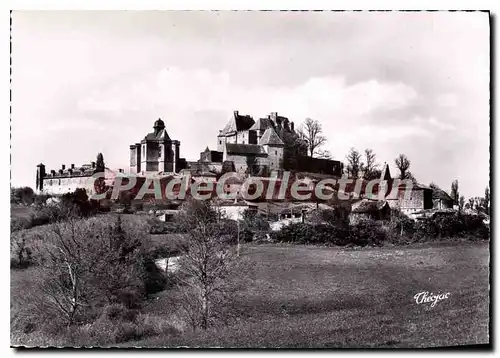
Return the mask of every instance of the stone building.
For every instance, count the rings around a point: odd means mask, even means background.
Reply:
[[[212,150],[208,148],[200,154],[200,161],[188,163],[191,168],[206,168],[211,167],[215,170],[225,167],[229,167],[238,172],[244,172],[261,175],[265,172],[284,169],[284,160],[287,153],[287,147],[285,141],[285,136],[299,140],[294,127],[294,123],[287,118],[279,115],[275,111],[266,117],[255,120],[250,115],[242,115],[238,111],[234,111],[226,126],[220,131],[217,137],[217,150]],[[306,172],[314,172],[340,176],[343,168],[342,162],[331,160],[308,157],[305,153],[295,158],[295,167],[289,169]]]
[[[185,159],[180,158],[180,142],[177,140],[172,140],[165,129],[165,123],[160,119],[154,122],[153,132],[149,133],[138,143],[130,145],[130,172],[137,174],[147,174],[176,173],[185,167]]]
[[[46,172],[46,168],[43,163],[37,164],[36,185],[36,192],[54,195],[60,195],[73,192],[79,188],[85,188],[88,195],[92,195],[94,192],[94,181],[91,180],[96,168],[96,163],[92,161],[92,163],[79,166],[78,167],[72,164],[68,168],[63,164],[59,170],[50,170],[50,172]],[[106,185],[111,185],[117,173],[105,167],[105,173],[104,173]],[[119,172],[123,172],[123,170],[119,168]]]
[[[397,209],[406,214],[410,214],[416,212],[433,208],[433,194],[431,188],[414,182],[411,189],[404,184],[400,184],[397,189],[394,185],[394,180],[391,176],[388,165],[385,164],[380,178],[388,181],[388,191],[386,195],[387,203],[388,201],[390,208]]]

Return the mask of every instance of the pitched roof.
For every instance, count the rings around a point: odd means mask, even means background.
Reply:
[[[432,194],[433,200],[439,199],[437,200],[448,201],[453,201],[453,200],[449,194],[442,189],[438,188],[432,188],[433,192],[433,196]]]
[[[233,115],[227,124],[222,131],[221,134],[228,134],[233,132],[249,130],[254,124],[255,122],[251,116],[247,115],[240,115],[236,110],[233,114]]]
[[[249,144],[240,144],[226,143],[226,150],[228,154],[249,155],[249,154],[256,155],[262,155],[264,156],[268,154],[266,153],[261,145]]]
[[[260,118],[252,125],[254,126],[250,127],[250,130],[265,130],[271,127],[273,127],[273,123],[272,123],[271,119],[267,118]]]
[[[272,127],[266,130],[263,135],[261,139],[259,144],[262,145],[284,145],[283,141],[281,139]]]
[[[376,212],[381,210],[387,205],[388,205],[387,201],[383,200],[370,200],[364,199],[358,202],[357,202],[352,205],[352,213],[363,213]]]
[[[154,132],[150,133],[147,134],[144,139],[149,140],[154,140],[165,139],[170,140],[170,138],[168,134],[165,129],[161,129],[156,135]]]
[[[381,172],[380,180],[390,180],[391,178],[391,176],[388,164],[386,163],[384,163],[384,166]]]

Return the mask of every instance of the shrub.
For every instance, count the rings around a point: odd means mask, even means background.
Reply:
[[[415,226],[415,236],[420,239],[439,238],[445,238],[465,236],[472,238],[489,239],[489,229],[483,222],[482,218],[477,215],[472,215],[457,213],[456,214],[446,215],[438,215],[432,218],[418,220]]]
[[[373,245],[379,245],[387,239],[387,234],[380,223],[369,219],[363,220],[356,224],[348,227],[340,226],[333,226],[325,224],[293,223],[276,232],[271,233],[271,238],[278,242],[283,242],[301,244],[313,244],[341,246],[352,245],[360,246]]]
[[[283,227],[281,230],[271,233],[271,237],[274,241],[281,242],[303,244],[317,244],[336,245],[343,246],[348,244],[349,240],[349,231],[341,227],[335,227],[323,224],[316,225],[305,223],[293,223]]]
[[[26,241],[26,237],[23,235],[12,235],[11,238],[11,267],[16,268],[25,268],[33,263],[32,250],[28,245]]]
[[[124,307],[114,305],[105,308],[99,318],[94,322],[84,325],[68,328],[67,334],[71,344],[79,346],[109,346],[121,343],[140,340],[160,335],[178,335],[180,332],[180,328],[167,320],[160,317],[132,312]]]
[[[28,229],[32,227],[32,222],[30,218],[24,217],[11,217],[10,228],[12,233],[19,230]]]
[[[355,225],[351,225],[349,229],[349,243],[353,245],[360,246],[374,245],[378,246],[382,244],[388,237],[387,233],[384,229],[381,222],[376,220],[368,219],[358,221]]]
[[[28,187],[21,187],[19,188],[11,188],[11,203],[27,205],[31,205],[35,200],[35,194],[32,188]]]

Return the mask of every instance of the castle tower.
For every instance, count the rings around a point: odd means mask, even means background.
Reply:
[[[176,172],[178,168],[177,164],[180,159],[180,142],[176,140],[172,140],[169,136],[165,128],[165,124],[163,120],[159,119],[154,122],[152,133],[148,133],[140,143],[136,143],[130,146],[130,172],[139,174],[167,172]]]
[[[43,191],[43,180],[46,174],[45,169],[45,165],[42,163],[41,163],[37,165],[36,182],[36,190],[40,192]]]
[[[263,134],[259,144],[262,145],[267,154],[268,154],[269,168],[273,170],[277,170],[281,169],[283,160],[284,150],[284,143],[273,128],[268,128]]]

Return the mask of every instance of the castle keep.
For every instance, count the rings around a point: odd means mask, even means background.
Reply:
[[[165,124],[160,118],[154,123],[153,132],[147,134],[141,142],[130,145],[130,172],[135,174],[168,173],[176,173],[185,166],[185,159],[180,158],[180,142],[177,140],[172,140],[169,136],[165,128]]]
[[[217,137],[217,150],[211,150],[207,147],[200,155],[200,160],[188,163],[188,168],[193,171],[209,172],[225,170],[258,174],[266,173],[272,170],[281,170],[286,169],[307,172],[326,174],[341,177],[343,165],[340,161],[308,157],[305,153],[287,153],[286,140],[298,141],[300,139],[294,128],[294,123],[285,117],[279,116],[277,112],[273,112],[266,117],[255,120],[250,115],[242,115],[238,111],[234,111],[226,126],[220,131]],[[294,155],[293,166],[285,168],[284,162],[287,155]]]

